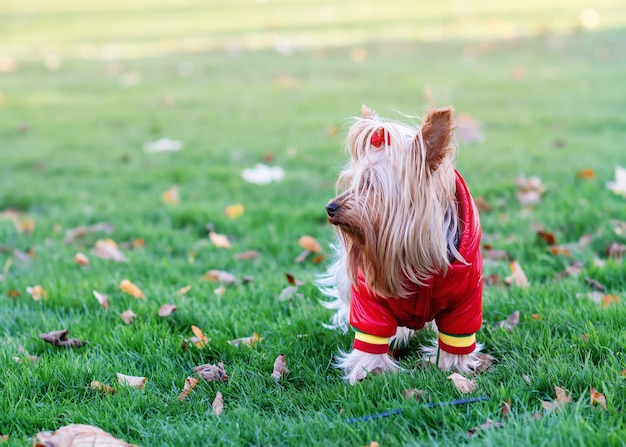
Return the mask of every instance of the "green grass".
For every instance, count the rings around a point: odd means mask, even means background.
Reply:
[[[72,2],[3,2],[0,8],[0,53],[16,65],[0,76],[0,209],[17,208],[37,224],[32,233],[19,233],[9,220],[0,220],[0,269],[10,257],[13,263],[0,287],[0,433],[9,435],[6,446],[26,446],[37,432],[73,423],[93,424],[127,441],[143,445],[367,445],[374,439],[382,445],[625,445],[626,360],[625,356],[626,274],[623,263],[610,259],[604,268],[594,264],[609,242],[625,243],[626,236],[614,232],[610,219],[626,220],[626,200],[605,189],[616,165],[625,165],[626,18],[619,2],[604,1],[595,6],[601,18],[597,28],[581,29],[578,16],[585,3],[527,1],[506,10],[499,1],[420,7],[413,2],[373,3],[255,2],[131,2],[112,0],[81,10]],[[479,395],[490,396],[484,403],[434,409],[402,398],[404,388],[426,389],[434,402],[461,397],[443,372],[418,367],[418,355],[408,350],[401,363],[408,371],[348,386],[331,363],[338,348],[348,349],[352,338],[322,328],[330,316],[318,303],[320,295],[311,283],[324,264],[296,263],[299,237],[309,233],[325,245],[334,238],[324,216],[324,205],[334,192],[334,180],[346,157],[340,149],[348,118],[365,103],[387,117],[423,113],[431,101],[422,92],[431,85],[435,105],[452,105],[483,123],[486,141],[461,147],[458,164],[475,196],[483,196],[495,209],[482,215],[485,241],[517,258],[532,283],[530,289],[486,287],[484,303],[485,325],[478,336],[499,364],[477,378]],[[92,234],[66,245],[62,242],[66,229],[104,221],[116,226],[111,238],[121,243],[144,237],[146,248],[124,249],[128,263],[101,260],[90,253],[94,243],[105,234]],[[226,384],[201,383],[182,404],[177,396],[195,365],[223,361],[231,380]],[[264,186],[246,184],[239,172],[262,161],[268,153],[286,172],[285,181]],[[534,231],[538,224],[553,232],[561,243],[575,242],[584,234],[595,234],[592,244],[567,258],[551,256]],[[524,210],[515,199],[515,178],[538,174],[548,189],[540,205]],[[254,277],[252,284],[229,286],[222,297],[213,293],[217,285],[201,278],[211,268]],[[590,291],[583,278],[594,277],[622,300],[606,309],[575,295]],[[89,345],[67,351],[43,343],[38,334],[63,328]],[[541,411],[541,400],[554,400],[554,384],[572,391],[572,404],[536,420],[531,416]],[[166,136],[184,141],[181,153],[145,154],[142,144]],[[279,302],[285,271],[306,282],[294,301]],[[195,324],[212,339],[207,349],[180,348]],[[276,34],[312,46],[284,56],[273,49]],[[285,353],[291,373],[277,385],[269,376],[277,354]],[[149,378],[143,391],[116,386],[116,372]],[[232,250],[217,249],[208,242],[206,224],[232,239]],[[117,289],[124,277],[142,287],[147,300],[138,301]],[[403,414],[351,425],[347,419],[396,408]],[[521,312],[520,325],[511,333],[493,326],[517,309]],[[228,341],[257,332],[265,339],[254,348],[232,346]],[[160,195],[175,183],[180,186],[181,204],[163,205]],[[584,264],[580,278],[554,279],[573,260]],[[504,423],[471,439],[466,433],[490,418]],[[607,411],[590,406],[590,386],[607,396]],[[49,292],[49,300],[34,302],[25,290],[39,283]],[[219,418],[211,415],[211,403],[217,390],[224,394],[225,410]],[[116,395],[105,395],[88,388],[92,379],[118,387]],[[245,215],[233,221],[224,216],[224,207],[237,203],[245,205]],[[509,275],[506,262],[486,262],[485,274]],[[38,363],[14,362],[20,346],[39,358]],[[111,310],[103,309],[92,296],[93,289],[110,295]],[[175,303],[179,310],[165,319],[156,315],[163,303]],[[252,261],[234,260],[234,253],[256,249],[261,255]],[[89,255],[91,266],[81,269],[72,259],[79,250]],[[118,316],[129,307],[139,316],[127,327]],[[575,176],[582,168],[593,168],[596,179],[583,181]],[[12,252],[33,248],[31,262],[21,262]],[[367,57],[361,63],[350,59],[354,46],[365,49]],[[508,420],[500,415],[501,402],[512,401]],[[127,88],[121,83],[128,72],[140,82]],[[58,70],[45,69],[44,60],[61,61]],[[186,284],[194,287],[183,297],[174,293]],[[286,75],[296,82],[292,89],[280,84]],[[341,126],[338,136],[326,135],[332,125]],[[428,340],[422,333],[411,347]],[[13,288],[21,297],[6,296]]]

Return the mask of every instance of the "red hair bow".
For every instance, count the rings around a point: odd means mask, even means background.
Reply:
[[[385,130],[384,128],[378,128],[372,135],[370,140],[371,144],[377,148],[378,148],[385,142],[385,138],[386,140],[387,145],[390,145],[390,139],[389,135]]]

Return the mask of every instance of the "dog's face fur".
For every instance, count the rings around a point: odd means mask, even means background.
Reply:
[[[350,128],[346,141],[346,147],[352,158],[339,177],[337,184],[338,195],[326,205],[329,222],[335,226],[346,248],[348,273],[354,285],[360,271],[371,290],[385,297],[402,297],[410,294],[412,285],[423,284],[430,277],[445,270],[453,258],[460,258],[454,244],[459,231],[455,199],[455,177],[454,164],[457,152],[452,139],[453,121],[451,108],[432,109],[428,112],[421,125],[415,126],[384,120],[364,106],[361,115]]]

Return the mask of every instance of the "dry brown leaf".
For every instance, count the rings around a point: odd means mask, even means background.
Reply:
[[[479,426],[469,429],[467,433],[468,437],[474,437],[478,435],[482,431],[491,429],[495,429],[505,427],[501,422],[490,420],[492,419],[487,419],[487,421]]]
[[[128,309],[129,310],[124,311],[120,316],[124,323],[130,325],[137,316],[132,310]]]
[[[225,285],[229,285],[233,284],[237,282],[237,278],[232,274],[228,272],[219,270],[210,270],[206,272],[205,277],[213,282],[217,282],[221,283]]]
[[[120,373],[116,373],[118,381],[120,384],[128,386],[139,389],[144,388],[147,381],[147,377],[142,377],[125,375]]]
[[[239,204],[234,204],[236,205],[230,205],[226,207],[224,212],[226,216],[230,219],[235,219],[243,215],[245,211],[245,209],[243,205]]]
[[[540,178],[536,176],[531,176],[533,177],[525,178],[521,177],[516,180],[516,184],[518,188],[517,197],[521,205],[533,205],[539,203],[546,189],[542,184]]]
[[[226,235],[216,233],[212,231],[209,234],[210,241],[218,248],[223,248],[230,249],[231,247],[230,241],[228,239]]]
[[[222,393],[219,391],[217,391],[216,396],[212,403],[212,409],[213,413],[217,416],[219,416],[222,414],[224,406],[224,402]]]
[[[602,410],[606,410],[607,407],[606,400],[605,396],[597,391],[595,388],[591,387],[590,390],[591,405],[593,406],[597,404],[601,406]]]
[[[598,281],[592,278],[588,277],[587,276],[584,280],[591,288],[600,292],[605,292],[606,289],[605,286]]]
[[[80,226],[66,231],[66,234],[63,240],[63,243],[68,244],[72,242],[77,238],[84,237],[85,235],[97,232],[103,232],[109,234],[114,232],[114,226],[106,222],[100,222],[102,223],[95,224],[88,226]]]
[[[111,395],[115,394],[116,390],[112,387],[98,381],[92,381],[90,384],[90,388],[94,390],[99,391],[105,394],[111,394]]]
[[[109,309],[110,305],[109,304],[108,296],[105,294],[103,294],[94,290],[92,293],[99,303],[100,305],[106,309]]]
[[[468,379],[457,373],[454,373],[446,378],[453,381],[453,382],[458,391],[464,394],[474,392],[477,388],[477,384],[472,380]]]
[[[86,267],[89,266],[89,261],[88,257],[84,254],[79,252],[78,254],[77,252],[74,258],[75,262],[82,267]]]
[[[184,387],[182,391],[179,395],[179,401],[183,402],[182,401],[187,398],[190,393],[195,387],[199,381],[199,379],[191,377],[187,377],[185,381]]]
[[[323,262],[327,259],[327,255],[323,254],[321,254],[314,256],[311,260],[311,262],[314,264],[319,264]]]
[[[553,245],[548,248],[548,249],[551,254],[556,256],[559,255],[567,257],[571,256],[571,254],[570,250],[567,246],[559,245]]]
[[[612,242],[607,246],[606,251],[606,256],[609,258],[617,259],[621,259],[624,255],[626,252],[626,245],[616,242]]]
[[[570,392],[566,389],[554,385],[554,388],[556,396],[556,400],[552,401],[541,401],[542,407],[547,410],[556,410],[570,404],[571,400],[571,396]]]
[[[474,200],[476,207],[477,208],[479,212],[490,212],[493,208],[486,200],[485,198],[481,196],[477,196]]]
[[[306,259],[311,253],[311,251],[309,250],[305,250],[299,254],[294,260],[294,262],[298,264],[304,262]]]
[[[577,173],[577,177],[580,179],[589,180],[591,180],[595,178],[595,172],[592,168],[586,168],[581,170]]]
[[[170,315],[177,310],[177,306],[173,304],[165,304],[160,307],[158,314],[161,317],[166,317]]]
[[[178,204],[180,203],[180,199],[179,188],[177,185],[173,185],[167,190],[162,194],[162,202],[166,204]]]
[[[181,288],[175,292],[176,295],[180,295],[181,296],[185,294],[190,290],[192,289],[192,286],[188,285],[186,286]]]
[[[224,285],[221,285],[221,286],[215,289],[214,292],[218,297],[220,297],[224,295],[226,291],[226,289]]]
[[[289,371],[287,367],[287,363],[284,354],[279,354],[276,359],[274,363],[274,368],[271,376],[277,383],[285,375],[289,373]]]
[[[505,418],[508,418],[511,412],[511,402],[509,398],[507,401],[501,403],[500,415]]]
[[[135,249],[145,248],[146,244],[146,243],[144,238],[137,238],[132,241],[132,248]]]
[[[495,325],[496,328],[500,327],[506,330],[511,331],[516,328],[519,324],[520,311],[515,311],[506,319],[499,322]]]
[[[11,298],[15,298],[20,296],[21,295],[19,291],[14,289],[11,289],[7,291],[7,297]]]
[[[255,331],[252,336],[244,337],[235,339],[231,341],[228,341],[228,343],[234,345],[235,347],[239,347],[240,345],[244,345],[253,346],[259,343],[263,340],[263,338],[259,336]]]
[[[194,325],[191,325],[191,329],[195,336],[191,338],[191,340],[198,348],[202,348],[206,346],[208,346],[210,340],[208,338],[203,332],[201,329]]]
[[[602,297],[601,304],[603,308],[605,308],[615,303],[619,303],[621,299],[619,296],[613,295],[605,295]]]
[[[68,339],[69,330],[65,329],[65,330],[52,331],[52,332],[40,334],[40,338],[45,341],[53,345],[61,347],[77,348],[82,346],[87,343],[74,338]]]
[[[199,375],[203,380],[210,382],[217,381],[221,381],[225,382],[229,380],[229,377],[226,372],[224,366],[223,362],[219,362],[218,365],[209,364],[205,364],[197,366],[193,368],[195,373]]]
[[[623,376],[626,376],[626,369],[622,369],[624,370],[621,370],[620,374]]]
[[[484,244],[482,252],[485,259],[496,261],[508,261],[510,258],[509,254],[505,250],[501,250],[493,248],[490,244]]]
[[[292,285],[299,286],[304,285],[304,282],[301,281],[296,279],[294,276],[289,273],[285,273],[288,283]]]
[[[299,290],[297,286],[291,286],[284,288],[281,292],[278,297],[278,301],[287,301],[291,300],[295,297],[298,296],[298,290]]]
[[[422,390],[418,389],[407,389],[403,390],[403,395],[405,399],[410,399],[419,400],[417,401],[423,400],[427,401],[429,400],[429,396],[427,391]]]
[[[123,279],[120,283],[119,288],[124,292],[138,299],[145,299],[144,295],[140,288],[131,282],[127,279]]]
[[[476,354],[480,363],[476,367],[473,374],[478,374],[486,371],[491,368],[496,361],[494,357],[489,354],[485,353]]]
[[[533,313],[532,315],[531,313],[531,317],[537,321],[539,321],[541,319],[541,315],[537,313]]]
[[[33,447],[137,447],[136,445],[127,443],[120,439],[114,437],[100,428],[94,426],[81,424],[70,424],[59,429],[53,432],[41,432],[36,434],[33,441]]]
[[[316,239],[307,235],[303,235],[299,240],[299,245],[306,250],[315,253],[322,253],[322,248]]]
[[[234,256],[236,260],[249,260],[256,259],[259,255],[260,254],[256,251],[252,250],[244,252],[240,253],[239,253]]]
[[[365,445],[361,447],[380,447],[379,443],[376,441],[371,441],[369,445]]]
[[[38,301],[48,299],[48,294],[46,290],[41,286],[40,285],[36,285],[32,287],[27,287],[26,291],[32,296],[33,300]]]
[[[513,284],[519,287],[524,288],[529,288],[530,284],[520,264],[516,261],[512,261],[509,265],[513,274],[505,278],[505,283],[509,286]]]
[[[554,234],[550,232],[542,230],[538,230],[540,231],[537,231],[537,235],[549,245],[554,245],[557,243],[556,238]]]
[[[96,241],[95,246],[93,250],[94,255],[102,259],[109,260],[113,260],[117,262],[126,262],[127,260],[123,253],[119,249],[115,241],[111,239],[102,239]]]

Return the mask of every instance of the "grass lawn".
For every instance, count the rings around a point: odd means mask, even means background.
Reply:
[[[422,8],[416,2],[184,1],[92,2],[85,11],[69,0],[46,2],[7,0],[0,9],[0,270],[0,445],[31,446],[34,434],[72,424],[93,424],[126,441],[145,446],[238,445],[428,445],[626,445],[626,270],[621,260],[607,254],[607,246],[626,243],[626,199],[605,188],[617,165],[626,166],[626,11],[618,1],[599,1],[589,11],[583,2],[534,0],[503,6],[503,2],[437,2]],[[526,288],[502,283],[511,272],[507,260],[485,260],[485,275],[496,281],[485,288],[483,328],[477,336],[498,363],[475,378],[479,389],[468,395],[459,394],[445,372],[422,366],[415,351],[429,336],[421,333],[401,356],[405,371],[348,386],[331,363],[339,348],[348,350],[353,337],[323,328],[330,316],[312,282],[326,263],[296,262],[303,234],[317,238],[327,254],[334,235],[325,219],[324,204],[334,193],[334,180],[346,158],[341,148],[348,117],[358,113],[363,102],[388,118],[423,114],[429,104],[448,105],[482,124],[483,141],[461,143],[458,165],[475,197],[482,196],[492,209],[481,213],[485,243],[520,263],[531,285]],[[200,382],[183,403],[177,398],[195,365],[224,362],[229,382]],[[243,181],[241,171],[262,162],[285,169],[284,180],[262,186]],[[538,204],[524,207],[517,199],[516,178],[539,175],[546,190]],[[426,389],[433,403],[488,395],[485,402],[430,408],[424,402],[403,398],[404,389]],[[56,347],[41,341],[39,334],[62,329],[89,344],[76,350]],[[128,262],[101,259],[92,252],[97,240],[108,238],[116,241]],[[64,243],[68,229],[104,222],[115,227],[112,233],[94,232]],[[184,142],[179,152],[148,153],[142,145],[166,137]],[[555,401],[555,385],[569,390],[572,401],[556,411],[542,409],[542,401]],[[290,372],[278,384],[270,377],[276,356],[284,352]],[[239,281],[223,287],[205,277],[211,269],[231,272]],[[148,378],[143,390],[118,385],[116,373]],[[569,252],[553,255],[536,230],[550,232]],[[616,302],[594,302],[589,278],[598,281]],[[231,241],[231,248],[218,248],[209,239],[208,224]],[[289,299],[278,299],[288,285],[285,272],[304,282]],[[127,278],[143,290],[146,299],[133,298],[118,287]],[[352,424],[347,420],[397,408],[401,414]],[[254,346],[235,346],[228,341],[256,333],[263,339]],[[202,350],[191,342],[193,324],[211,340]],[[508,331],[495,325],[519,310],[519,325]],[[224,413],[214,416],[211,406],[218,390],[224,395]],[[227,206],[241,203],[246,212],[233,220],[224,213]],[[163,193],[177,185],[180,203],[163,203]],[[112,395],[89,388],[94,379],[118,390]],[[26,289],[39,284],[48,297],[36,302]],[[606,409],[591,403],[590,388],[606,397]],[[178,310],[168,317],[157,316],[160,306],[174,303]],[[91,292],[108,294],[110,309],[102,307]],[[119,315],[129,308],[138,316],[128,326]],[[89,267],[80,267],[74,258],[80,251],[89,257]],[[467,433],[490,419],[502,425]],[[256,259],[240,260],[237,253],[256,250]],[[579,178],[582,169],[593,170],[593,178]],[[584,235],[593,235],[586,246],[576,244]],[[561,275],[574,264],[580,274]]]

